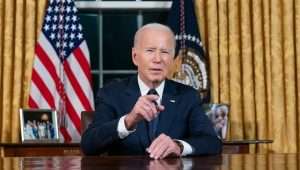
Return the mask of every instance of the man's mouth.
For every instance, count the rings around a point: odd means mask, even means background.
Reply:
[[[162,70],[163,69],[155,68],[151,68],[150,71],[155,72],[161,72]]]

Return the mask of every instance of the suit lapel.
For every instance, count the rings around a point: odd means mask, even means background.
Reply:
[[[128,106],[130,106],[129,110],[131,110],[135,104],[137,100],[141,95],[137,80],[137,76],[133,76],[129,81],[127,88],[125,89],[125,93],[127,96],[127,98],[125,98],[124,102],[128,104]],[[146,121],[142,121],[140,122],[139,122],[136,129],[136,133],[139,139],[140,143],[143,147],[143,148],[147,148],[148,147],[150,143],[150,139],[149,139],[147,122]]]
[[[159,134],[168,132],[173,120],[176,116],[176,108],[178,97],[176,88],[174,84],[172,84],[170,80],[166,80],[166,83],[164,89],[162,101],[162,105],[165,106],[165,110],[159,114],[159,121],[157,130],[156,134],[159,135]]]
[[[136,102],[138,98],[141,94],[140,93],[139,87],[138,85],[136,76],[134,76],[130,78],[126,88],[124,90],[125,93],[124,104],[129,107],[129,111],[130,111]]]

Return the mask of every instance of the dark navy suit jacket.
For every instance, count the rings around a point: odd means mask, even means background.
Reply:
[[[120,117],[130,112],[140,96],[140,91],[137,80],[137,75],[129,78],[111,83],[100,90],[97,95],[95,116],[93,121],[83,135],[81,142],[81,147],[84,154],[89,155],[96,155],[106,152],[110,155],[139,155],[146,154],[146,148],[150,146],[151,142],[149,138],[147,121],[142,121],[138,123],[136,130],[124,139],[120,139],[118,135],[117,128]],[[198,95],[198,92],[191,87],[170,80],[166,80],[162,98],[162,103],[165,107],[165,110],[159,114],[159,121],[157,129],[157,136],[162,133],[166,134],[173,139],[177,139],[184,140],[192,146],[193,150],[193,155],[208,154],[216,154],[221,152],[222,142],[218,139],[211,123],[201,108],[201,102]]]

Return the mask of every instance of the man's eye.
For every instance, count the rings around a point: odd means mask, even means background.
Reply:
[[[163,54],[169,54],[169,52],[167,51],[162,51]]]
[[[151,49],[146,49],[147,52],[153,52],[155,50]]]

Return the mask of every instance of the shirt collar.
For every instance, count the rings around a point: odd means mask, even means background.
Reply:
[[[140,90],[142,96],[147,94],[147,93],[150,89],[141,79],[139,75],[138,76],[138,83]],[[157,87],[155,89],[159,95],[159,100],[160,102],[162,97],[165,84],[165,80],[163,81],[162,81],[160,85]]]

